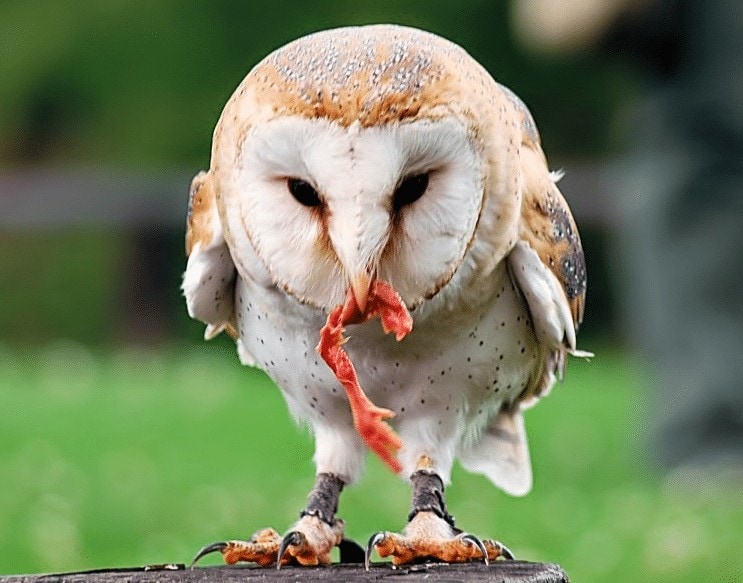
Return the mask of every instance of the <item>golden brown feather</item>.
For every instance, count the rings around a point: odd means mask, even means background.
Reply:
[[[521,155],[525,179],[522,206],[522,217],[520,231],[520,239],[526,241],[537,253],[544,264],[554,273],[564,290],[573,318],[576,331],[583,317],[586,288],[586,275],[585,260],[581,242],[577,228],[567,203],[547,170],[546,160],[537,142],[523,143]]]
[[[211,213],[215,212],[216,204],[215,191],[213,187],[210,173],[201,170],[192,180],[189,195],[186,235],[186,254],[190,255],[197,242],[203,245],[209,244],[213,236],[213,230],[210,224]]]

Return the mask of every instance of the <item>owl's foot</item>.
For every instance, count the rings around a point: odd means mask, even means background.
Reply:
[[[331,562],[331,550],[342,543],[344,526],[343,521],[337,519],[332,526],[317,517],[306,515],[300,519],[283,538],[272,527],[256,532],[249,541],[235,540],[210,544],[201,549],[194,559],[193,564],[206,554],[219,551],[228,565],[240,562],[252,562],[263,566],[296,564],[308,566],[312,565],[327,564]]]
[[[406,526],[403,534],[387,532],[378,532],[370,538],[365,555],[365,565],[368,570],[372,553],[375,549],[381,558],[391,556],[393,565],[431,561],[435,562],[456,563],[472,561],[483,561],[487,564],[499,558],[514,559],[509,549],[499,542],[492,540],[482,540],[475,536],[460,531],[432,512],[419,512]]]
[[[433,471],[431,461],[427,456],[421,456],[417,471],[410,477],[413,488],[412,506],[408,522],[402,534],[383,532],[376,533],[369,540],[365,554],[365,565],[368,570],[371,555],[374,550],[382,557],[391,556],[394,565],[416,562],[434,561],[443,562],[466,562],[479,559],[487,563],[498,558],[513,559],[511,551],[497,540],[482,540],[455,527],[453,518],[447,511],[443,494],[444,488],[442,479]]]
[[[192,566],[205,555],[220,551],[226,563],[233,564],[240,561],[256,563],[262,566],[276,564],[277,568],[289,564],[310,565],[329,564],[331,560],[330,552],[335,546],[339,546],[341,551],[341,562],[361,562],[363,558],[363,550],[355,543],[343,538],[344,525],[343,521],[335,518],[339,496],[344,484],[342,480],[333,474],[319,473],[313,489],[309,494],[307,507],[301,514],[301,518],[283,538],[271,527],[255,533],[249,541],[233,540],[209,544],[202,548],[192,561]]]
[[[257,563],[262,566],[270,566],[276,562],[281,541],[280,535],[273,528],[266,528],[254,534],[249,541],[233,540],[209,544],[200,549],[192,561],[192,567],[204,556],[217,551],[221,553],[225,562],[230,565],[240,561]]]

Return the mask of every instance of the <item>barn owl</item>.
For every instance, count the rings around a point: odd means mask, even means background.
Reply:
[[[520,98],[496,81],[459,46],[427,32],[390,24],[328,30],[303,37],[274,51],[251,70],[226,104],[215,130],[209,170],[196,176],[191,187],[186,243],[188,259],[182,287],[190,316],[206,323],[206,339],[225,331],[235,339],[241,362],[263,369],[278,385],[293,416],[311,428],[315,443],[316,482],[297,523],[282,537],[273,529],[260,530],[248,541],[233,540],[206,545],[196,557],[219,550],[227,562],[250,561],[265,565],[329,563],[331,548],[344,545],[344,522],[335,514],[342,489],[360,479],[370,447],[412,487],[411,511],[402,533],[375,532],[361,557],[368,563],[374,552],[399,564],[418,560],[459,561],[511,558],[510,550],[496,540],[482,539],[455,526],[443,497],[455,460],[512,495],[523,495],[531,489],[532,477],[522,411],[543,397],[562,373],[567,354],[587,354],[576,350],[576,330],[582,318],[586,285],[584,257],[576,225],[548,167],[532,117]],[[345,324],[353,335],[342,347],[362,390],[352,394],[331,361],[325,362],[314,348],[334,316],[337,350]],[[396,312],[408,327],[395,337],[369,318]]]

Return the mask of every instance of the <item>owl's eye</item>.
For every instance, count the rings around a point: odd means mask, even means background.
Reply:
[[[318,193],[309,183],[303,180],[295,178],[289,178],[287,181],[287,187],[292,196],[301,204],[308,207],[317,207],[321,205],[321,201]]]
[[[407,177],[398,185],[393,195],[393,210],[398,211],[402,208],[415,202],[426,192],[429,182],[429,173],[423,173]]]

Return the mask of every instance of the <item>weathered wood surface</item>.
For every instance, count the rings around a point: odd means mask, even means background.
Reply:
[[[361,565],[334,565],[330,567],[285,567],[280,570],[250,566],[214,567],[174,570],[146,570],[125,569],[105,570],[83,573],[5,576],[0,576],[0,583],[162,583],[175,582],[198,583],[208,582],[219,583],[286,583],[300,581],[377,581],[389,578],[390,583],[403,581],[498,583],[566,583],[570,580],[559,565],[518,561],[499,561],[489,566],[479,563],[454,565],[442,564],[427,564],[396,568],[388,564],[374,564],[367,573]]]

